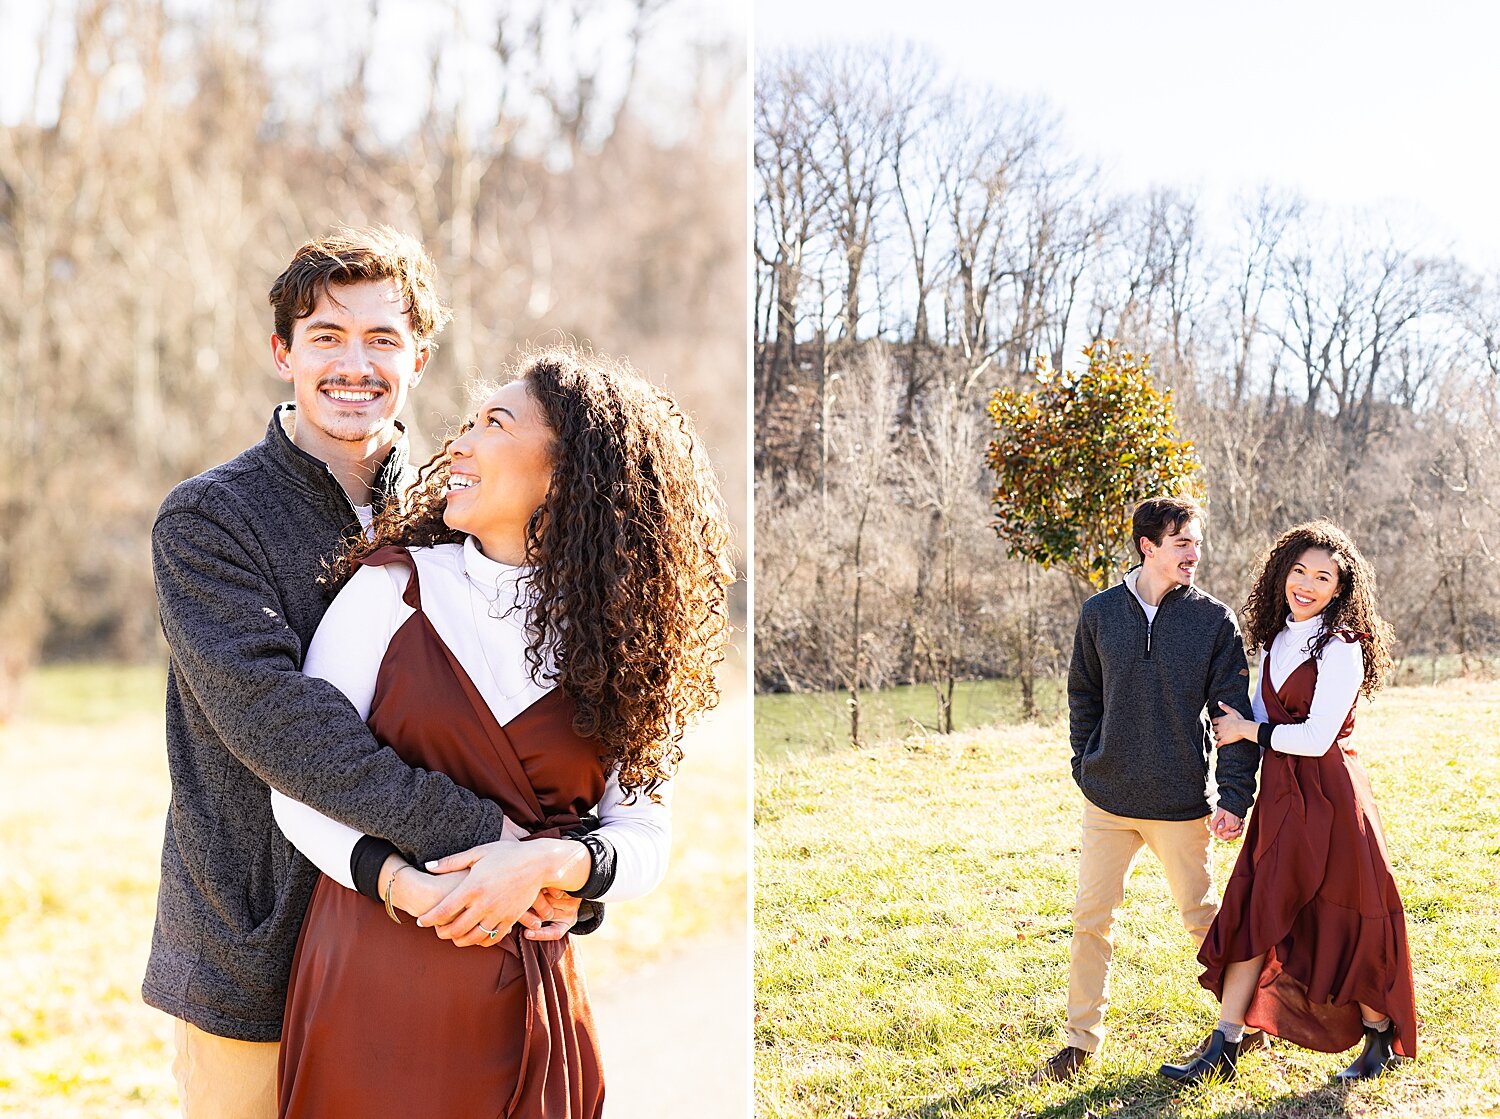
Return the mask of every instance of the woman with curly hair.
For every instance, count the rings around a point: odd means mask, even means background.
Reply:
[[[1346,1082],[1379,1075],[1396,1056],[1415,1056],[1416,1016],[1404,917],[1369,782],[1351,741],[1357,697],[1376,692],[1391,665],[1392,630],[1377,611],[1374,570],[1343,531],[1326,520],[1298,525],[1282,535],[1261,561],[1246,608],[1248,644],[1263,650],[1251,721],[1229,710],[1214,722],[1216,742],[1256,741],[1264,748],[1261,791],[1221,907],[1199,952],[1201,983],[1221,1000],[1220,1022],[1195,1059],[1160,1069],[1163,1075],[1180,1082],[1232,1077],[1246,1024],[1320,1052],[1340,1052],[1363,1038],[1362,1052],[1336,1078]]]
[[[367,839],[278,795],[277,822],[325,872],[314,893],[294,959],[281,1052],[280,1111],[283,1116],[500,1115],[539,1119],[592,1119],[602,1111],[603,1085],[587,994],[563,921],[550,921],[563,892],[617,901],[643,893],[662,877],[669,839],[667,794],[687,721],[719,699],[714,674],[727,640],[726,591],[733,577],[728,528],[712,469],[676,404],[627,370],[571,349],[535,354],[419,472],[414,487],[332,566],[339,592],[308,650],[305,668],[342,688],[381,741],[415,766],[441,771],[502,806],[514,835],[421,869],[387,846],[375,880],[384,909],[350,887]],[[463,902],[465,875],[490,874],[482,901]],[[421,920],[399,923],[398,907]]]

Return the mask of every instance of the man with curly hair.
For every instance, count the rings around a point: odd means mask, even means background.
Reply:
[[[1193,585],[1203,545],[1203,509],[1190,497],[1147,498],[1134,509],[1131,532],[1141,562],[1119,584],[1091,597],[1082,606],[1068,679],[1072,773],[1084,796],[1078,891],[1074,913],[1064,1047],[1036,1072],[1034,1083],[1070,1078],[1086,1064],[1104,1041],[1112,924],[1134,859],[1145,846],[1160,860],[1184,925],[1200,945],[1218,909],[1210,874],[1210,836],[1238,840],[1254,796],[1259,750],[1242,743],[1219,750],[1214,770],[1218,801],[1210,817],[1209,780],[1213,743],[1208,716],[1219,715],[1221,702],[1240,712],[1249,712],[1247,659],[1234,611]]]
[[[348,858],[348,881],[374,899],[381,895],[380,869],[400,851],[420,863],[502,838],[502,810],[439,773],[414,769],[376,739],[343,694],[329,682],[301,674],[302,656],[329,602],[318,581],[325,564],[397,494],[407,477],[407,445],[397,417],[433,355],[434,339],[451,316],[437,296],[433,263],[417,242],[386,227],[341,231],[303,245],[269,291],[276,326],[269,342],[276,371],[293,388],[294,402],[277,406],[263,440],[234,459],[178,485],[163,502],[153,528],[153,563],[161,623],[170,651],[165,735],[173,791],[166,821],[157,914],[142,997],[177,1018],[175,1070],[186,1116],[274,1116],[277,1056],[292,953],[317,874],[273,824],[270,785],[365,833]],[[577,904],[562,900],[522,918],[536,939],[559,938],[577,918]],[[480,858],[460,888],[473,913],[483,914],[493,881]],[[587,845],[596,867],[588,897],[604,892],[612,851],[604,841]]]

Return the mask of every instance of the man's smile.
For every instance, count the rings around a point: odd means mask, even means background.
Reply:
[[[339,404],[354,405],[365,405],[385,395],[385,389],[376,387],[364,387],[356,388],[340,385],[328,385],[320,388],[321,394]]]

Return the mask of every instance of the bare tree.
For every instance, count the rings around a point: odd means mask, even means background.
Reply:
[[[1337,234],[1330,245],[1305,230],[1298,250],[1289,255],[1281,271],[1279,286],[1286,300],[1286,322],[1277,335],[1304,372],[1304,407],[1310,424],[1325,399],[1344,430],[1362,442],[1369,437],[1387,360],[1409,325],[1434,306],[1431,264],[1397,245],[1388,233],[1377,241],[1367,241],[1351,233]]]
[[[842,266],[838,339],[853,343],[860,329],[865,262],[877,234],[876,220],[887,202],[890,187],[884,171],[893,143],[893,111],[889,84],[890,54],[874,48],[829,47],[816,52],[810,61],[811,103],[817,123],[814,166],[829,199],[829,231]]]
[[[1022,184],[1036,174],[1037,166],[1048,151],[1056,124],[1039,106],[1002,101],[989,92],[961,91],[950,115],[954,156],[944,186],[944,199],[953,247],[953,285],[949,303],[952,336],[972,369],[989,364],[1009,338],[998,339],[992,319],[998,285],[1012,279],[1026,283],[1028,262],[1012,231],[1025,209]]]
[[[851,745],[862,745],[860,694],[869,681],[865,614],[870,581],[869,554],[875,544],[876,519],[890,491],[891,445],[895,431],[900,381],[889,352],[879,346],[867,351],[843,373],[838,408],[831,414],[831,438],[838,465],[838,483],[830,497],[833,512],[841,523],[846,558],[849,615],[848,650],[844,671],[849,703]]]
[[[1303,205],[1297,197],[1263,188],[1252,197],[1242,201],[1236,228],[1237,240],[1234,249],[1233,284],[1230,295],[1234,318],[1232,393],[1232,404],[1238,406],[1246,397],[1256,341],[1266,331],[1263,317],[1266,297],[1278,272],[1278,251],[1287,228],[1300,214]]]
[[[926,395],[911,431],[911,453],[901,456],[911,504],[926,519],[912,601],[912,649],[924,662],[925,676],[935,691],[938,710],[938,729],[945,734],[953,730],[953,695],[958,674],[965,661],[965,631],[960,585],[960,523],[965,517],[978,522],[984,510],[975,489],[985,441],[980,414],[963,398],[961,381],[950,375]]]
[[[756,119],[756,172],[759,191],[756,203],[755,243],[757,284],[765,294],[756,303],[759,320],[756,330],[758,349],[756,399],[763,406],[777,395],[787,374],[798,367],[797,332],[802,319],[798,301],[803,298],[804,259],[812,239],[823,230],[828,179],[815,171],[809,97],[805,76],[797,62],[782,55],[762,60],[755,93]]]

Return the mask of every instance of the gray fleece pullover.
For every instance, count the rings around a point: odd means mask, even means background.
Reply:
[[[1242,639],[1234,613],[1221,602],[1192,586],[1173,588],[1162,598],[1152,625],[1129,586],[1123,582],[1087,599],[1080,614],[1068,682],[1073,777],[1089,801],[1113,814],[1140,819],[1189,820],[1208,814],[1207,783],[1209,758],[1214,749],[1209,719],[1219,714],[1220,700],[1249,718],[1248,670]],[[1253,801],[1260,751],[1256,743],[1241,741],[1218,750],[1215,770],[1219,807],[1244,819]]]
[[[358,524],[348,498],[325,464],[294,446],[282,427],[283,405],[273,417],[264,440],[230,462],[178,485],[164,501],[153,528],[154,573],[162,627],[170,648],[165,739],[173,790],[166,822],[157,913],[143,996],[148,1003],[222,1037],[271,1042],[280,1036],[287,982],[296,939],[318,872],[281,836],[270,811],[268,783],[370,835],[381,836],[424,861],[500,837],[501,808],[437,773],[413,769],[375,739],[352,705],[333,685],[300,673],[303,653],[328,604],[316,582],[321,563]],[[404,441],[387,457],[376,483],[377,505],[398,486],[407,464]]]

